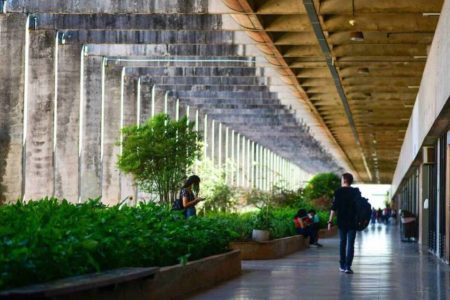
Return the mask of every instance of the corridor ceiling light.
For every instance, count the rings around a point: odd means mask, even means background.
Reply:
[[[408,89],[417,89],[421,86],[416,86],[418,85],[414,86],[408,86]]]
[[[413,56],[414,59],[425,59],[428,57],[426,56],[422,56],[424,55],[420,56]]]
[[[350,39],[351,41],[355,41],[359,42],[364,41],[364,36],[362,32],[360,31],[354,31],[356,32],[351,32],[350,35]]]
[[[426,12],[425,11],[422,15],[425,17],[430,16],[440,16],[440,13]]]
[[[354,19],[350,19],[349,22],[350,25],[353,26],[355,25],[356,21]]]

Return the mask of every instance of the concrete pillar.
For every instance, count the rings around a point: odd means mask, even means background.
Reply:
[[[208,138],[209,142],[210,158],[213,166],[217,165],[218,163],[216,155],[216,139],[217,135],[216,133],[217,123],[215,120],[211,120],[210,126],[209,129],[209,136]]]
[[[225,183],[230,184],[230,169],[231,164],[230,147],[231,143],[230,134],[231,130],[228,126],[224,126],[225,134],[224,132],[224,137],[225,143],[224,141],[225,146],[223,151],[224,160],[223,158],[224,165],[225,179]]]
[[[238,133],[236,133],[235,141],[236,145],[235,144],[236,150],[236,186],[241,187],[242,175],[241,153],[241,135]]]
[[[235,147],[236,141],[236,135],[234,130],[231,130],[230,135],[230,143],[231,147],[230,148],[231,152],[230,154],[232,165],[230,175],[230,181],[229,181],[232,186],[237,186],[236,183],[236,165],[237,167],[236,160],[236,145]]]
[[[23,149],[23,119],[24,87],[24,56],[26,16],[22,14],[0,14],[0,47],[1,51],[0,60],[0,101],[2,104],[0,107],[0,202],[11,202],[23,197],[23,180],[23,167],[22,163]]]
[[[217,153],[218,159],[218,166],[221,170],[223,173],[223,165],[224,167],[223,160],[223,150],[224,146],[223,135],[222,129],[223,131],[222,123],[219,123],[218,126],[218,134],[217,141],[218,141],[217,145],[218,155]]]
[[[248,138],[247,141],[247,180],[247,186],[248,188],[252,188],[252,166],[251,143],[252,143]]]
[[[137,115],[138,117],[137,108],[137,93],[138,81],[128,77],[122,78],[121,83],[121,121],[120,128],[131,125],[137,124]],[[120,199],[124,199],[128,197],[132,196],[134,200],[132,203],[136,203],[137,197],[137,188],[135,183],[131,174],[120,173],[120,188],[121,194]],[[122,134],[120,134],[120,139],[122,142]],[[121,154],[123,149],[119,148]]]
[[[104,83],[102,86],[102,127],[101,144],[102,180],[102,202],[109,205],[114,205],[119,203],[121,199],[120,184],[120,173],[116,166],[117,160],[117,156],[120,152],[120,148],[116,144],[120,137],[121,103],[121,91],[122,69],[113,67],[107,65],[102,80]]]
[[[88,56],[89,49],[85,49],[85,54],[82,58],[81,65],[81,80],[80,117],[80,170],[79,174],[80,190],[80,201],[85,201],[89,198],[93,198],[101,196],[101,183],[102,169],[101,158],[101,137],[102,103],[102,73],[104,73],[105,63],[101,57],[93,56]]]
[[[57,73],[56,86],[56,123],[55,128],[56,132],[55,151],[55,197],[60,198],[64,198],[71,202],[77,202],[79,197],[79,142],[80,130],[79,126],[80,108],[80,82],[82,45],[78,44],[62,44],[58,37]]]
[[[24,121],[25,131],[25,168],[24,177],[25,183],[24,198],[25,200],[41,198],[47,196],[52,196],[54,193],[54,158],[53,154],[54,146],[55,81],[55,53],[56,32],[51,30],[49,31],[41,31],[27,30],[27,45],[28,47],[25,60],[25,85],[24,108],[25,119]],[[33,22],[33,17],[30,17],[30,22]]]

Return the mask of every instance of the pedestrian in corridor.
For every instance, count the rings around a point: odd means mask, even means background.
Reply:
[[[341,183],[341,187],[335,191],[329,220],[328,223],[328,230],[331,230],[333,216],[337,214],[337,225],[339,230],[340,242],[340,266],[339,270],[348,274],[354,274],[351,268],[354,254],[354,245],[356,234],[356,213],[355,200],[362,195],[361,194],[358,188],[351,187],[353,180],[353,176],[349,173],[342,174]]]

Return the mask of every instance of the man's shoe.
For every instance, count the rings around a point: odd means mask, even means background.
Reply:
[[[353,274],[354,272],[349,268],[345,270],[345,273],[348,274]]]
[[[345,272],[346,271],[345,268],[340,267],[339,270],[341,272]]]
[[[323,245],[317,242],[313,244],[316,245],[318,247],[323,247]]]

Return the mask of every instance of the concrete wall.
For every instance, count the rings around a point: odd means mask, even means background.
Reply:
[[[309,120],[310,114],[298,108],[297,112],[285,108],[294,99],[274,69],[267,63],[251,41],[228,15],[206,14],[209,9],[217,13],[227,9],[217,0],[179,1],[142,0],[138,1],[49,1],[8,0],[0,17],[0,46],[2,50],[0,127],[0,201],[13,201],[18,198],[34,199],[46,196],[54,196],[75,202],[102,196],[105,203],[114,204],[131,195],[143,195],[134,185],[130,177],[120,173],[116,168],[117,156],[121,149],[114,144],[120,139],[120,127],[129,124],[142,123],[154,113],[166,110],[172,117],[184,115],[187,106],[199,113],[200,130],[204,130],[204,116],[208,115],[207,155],[218,165],[224,165],[226,149],[231,150],[231,129],[240,134],[240,142],[228,154],[238,168],[238,177],[230,173],[229,180],[246,187],[255,186],[266,189],[282,178],[288,179],[286,185],[294,186],[315,171],[339,170],[341,163],[336,163],[328,152],[315,140],[302,120]],[[253,162],[261,167],[253,171]],[[273,171],[283,175],[274,177]],[[27,20],[25,13],[33,14]],[[224,138],[228,129],[229,139]],[[260,147],[252,146],[256,142]]]

